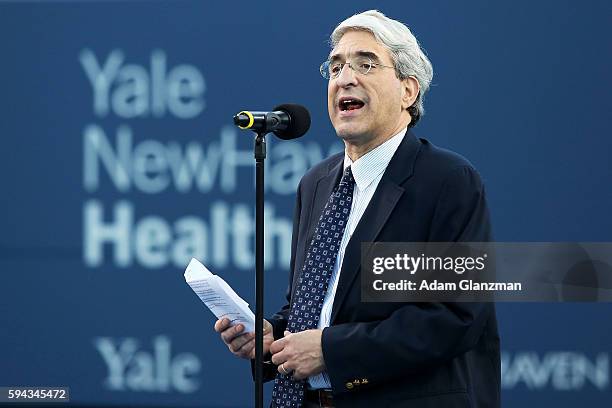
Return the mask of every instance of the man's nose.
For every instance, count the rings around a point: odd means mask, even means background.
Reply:
[[[345,63],[342,67],[341,71],[337,78],[336,77],[336,82],[339,87],[344,87],[353,85],[356,85],[356,73],[349,64],[350,63]]]

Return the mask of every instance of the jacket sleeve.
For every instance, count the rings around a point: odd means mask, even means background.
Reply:
[[[291,248],[291,252],[288,287],[285,295],[286,299],[286,304],[276,313],[268,319],[272,325],[275,339],[278,339],[284,337],[284,332],[287,326],[287,322],[290,309],[290,302],[292,290],[292,283],[294,278],[296,257],[297,246],[300,223],[300,217],[302,208],[301,201],[302,196],[301,192],[302,184],[300,181],[297,191],[293,219],[293,226]]]
[[[353,322],[336,325],[323,329],[322,346],[327,371],[334,389],[343,392],[345,383],[353,378],[368,378],[369,384],[373,385],[423,370],[434,368],[473,348],[479,339],[493,310],[492,305],[485,303],[406,303],[398,308],[384,320],[364,322]],[[431,224],[429,241],[450,242],[456,241],[475,242],[485,242],[490,240],[491,229],[483,185],[476,171],[471,166],[463,166],[453,170],[442,185]]]

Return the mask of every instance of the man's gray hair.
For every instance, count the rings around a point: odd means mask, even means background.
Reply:
[[[420,91],[414,103],[408,110],[412,118],[410,126],[414,125],[424,113],[423,98],[429,87],[433,76],[433,69],[431,63],[419,45],[418,41],[407,26],[400,22],[389,18],[377,10],[370,10],[351,16],[339,24],[332,33],[330,39],[332,48],[336,46],[346,32],[352,30],[359,30],[371,32],[378,42],[385,46],[389,51],[394,63],[396,74],[400,80],[412,76],[419,82]]]

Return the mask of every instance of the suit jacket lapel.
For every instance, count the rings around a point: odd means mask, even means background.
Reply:
[[[307,246],[308,246],[312,237],[319,218],[323,210],[335,187],[339,182],[341,178],[343,170],[343,156],[342,156],[338,163],[330,164],[327,175],[318,180],[308,221],[309,228],[307,238]]]
[[[374,242],[405,190],[401,185],[405,180],[412,176],[414,165],[421,143],[409,129],[390,162],[367,208],[357,226],[346,248],[338,284],[332,309],[331,322],[333,323],[349,289],[359,272],[361,260],[361,242]]]
[[[312,200],[307,220],[308,229],[304,247],[304,254],[308,249],[321,214],[336,185],[338,185],[343,173],[344,156],[342,155],[337,163],[331,163],[327,169],[327,173],[316,182],[315,191]],[[296,288],[296,283],[301,272],[301,268],[295,270],[300,272],[294,274],[292,285],[292,298]]]

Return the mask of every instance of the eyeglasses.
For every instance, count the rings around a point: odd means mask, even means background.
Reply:
[[[363,75],[367,75],[374,69],[379,67],[384,68],[393,68],[395,67],[374,63],[369,57],[361,56],[357,56],[351,61],[346,62],[326,61],[321,64],[320,68],[320,72],[323,77],[328,80],[337,78],[341,73],[344,65],[347,65],[356,72]]]

